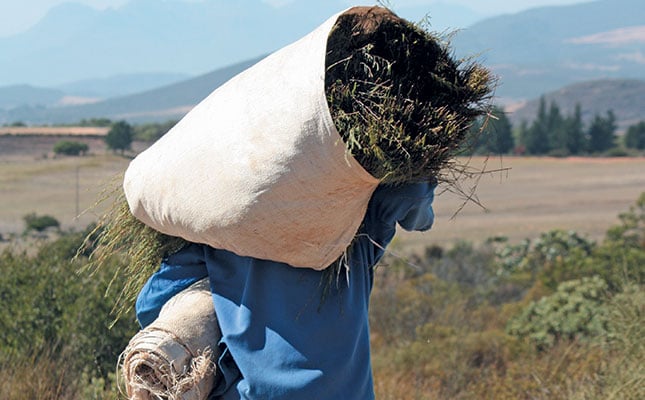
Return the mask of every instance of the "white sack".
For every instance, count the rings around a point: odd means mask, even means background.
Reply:
[[[216,362],[219,356],[218,343],[222,337],[216,319],[208,278],[206,278],[186,289],[173,297],[163,306],[159,316],[153,323],[135,335],[122,355],[122,367],[128,398],[132,400],[150,400],[162,398],[172,400],[202,400],[207,398],[215,383]]]
[[[124,188],[131,211],[137,218],[158,231],[233,252],[239,255],[284,262],[293,266],[323,269],[340,257],[352,240],[364,216],[369,199],[379,182],[362,168],[346,151],[345,146],[332,121],[325,95],[325,60],[327,39],[339,13],[298,41],[274,53],[221,86],[193,109],[168,133],[132,161],[125,175]]]

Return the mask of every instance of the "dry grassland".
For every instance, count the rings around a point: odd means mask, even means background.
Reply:
[[[640,193],[645,191],[645,158],[569,158],[565,159],[504,157],[487,159],[486,170],[503,170],[483,174],[478,183],[476,193],[483,208],[470,201],[453,217],[463,203],[463,199],[449,192],[438,193],[435,203],[436,220],[434,228],[427,233],[399,234],[399,241],[418,249],[429,244],[447,245],[461,239],[478,242],[495,235],[507,236],[515,242],[525,238],[532,238],[550,229],[573,229],[597,239],[603,236],[607,228],[617,222],[617,215],[634,203]],[[114,187],[119,184],[117,176],[126,169],[129,159],[107,153],[97,142],[89,147],[94,155],[84,157],[42,158],[44,145],[33,144],[30,148],[35,152],[22,151],[9,154],[0,150],[0,234],[20,233],[23,229],[22,217],[31,212],[51,215],[57,218],[65,228],[81,229],[97,218],[102,209],[90,211],[76,218],[77,202],[79,211],[90,209],[105,186]],[[471,160],[472,168],[481,170],[486,160],[478,158]],[[468,189],[474,181],[464,183],[464,188]]]
[[[61,224],[63,228],[81,230],[96,219],[105,207],[92,208],[106,187],[115,187],[119,185],[118,177],[127,166],[130,159],[108,153],[102,140],[93,138],[73,139],[86,142],[89,146],[91,155],[80,157],[54,157],[51,151],[55,142],[66,137],[16,137],[0,136],[0,235],[20,234],[24,228],[23,216],[29,213],[48,214],[55,217]],[[135,143],[134,147],[140,149],[142,145]]]
[[[0,135],[54,135],[61,136],[59,135],[72,136],[106,136],[110,129],[109,127],[98,127],[58,126],[54,127],[44,126],[35,126],[31,127],[0,127]]]
[[[640,194],[645,191],[645,158],[529,158],[505,157],[485,160],[481,158],[473,159],[470,163],[475,170],[502,170],[484,174],[479,177],[476,194],[481,206],[470,201],[459,211],[464,202],[463,197],[445,192],[437,196],[434,207],[436,218],[433,230],[422,234],[400,234],[408,244],[421,245],[428,243],[447,244],[461,239],[477,242],[493,236],[506,236],[514,243],[526,238],[535,238],[541,233],[553,229],[575,230],[593,239],[601,239],[608,228],[618,222],[617,216],[634,204]],[[464,184],[464,190],[472,187],[476,182],[472,180]]]

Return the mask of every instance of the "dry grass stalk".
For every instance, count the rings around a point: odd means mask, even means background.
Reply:
[[[93,271],[114,261],[115,257],[123,259],[117,260],[117,266],[114,277],[125,275],[129,277],[121,291],[113,309],[116,321],[133,306],[138,292],[148,279],[159,267],[163,257],[177,251],[187,243],[185,240],[163,234],[149,227],[134,217],[131,213],[120,184],[116,188],[106,193],[102,201],[112,201],[111,206],[98,222],[96,226],[86,238],[77,255],[85,253],[90,255],[86,267],[89,271]],[[112,290],[111,283],[107,289]]]

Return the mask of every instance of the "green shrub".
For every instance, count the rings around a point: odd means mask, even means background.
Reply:
[[[133,129],[135,139],[141,141],[149,142],[153,142],[157,140],[167,133],[177,122],[172,120],[164,123],[148,123],[134,126]]]
[[[22,217],[26,225],[25,232],[34,231],[41,232],[49,228],[60,228],[60,224],[57,219],[49,215],[38,215],[34,213],[31,213]]]
[[[497,254],[506,272],[512,273],[520,271],[529,271],[535,274],[543,269],[548,264],[556,261],[577,256],[590,254],[595,245],[595,243],[586,239],[575,231],[569,231],[556,229],[542,234],[538,238],[533,241],[526,240],[517,245],[510,245],[502,248]]]
[[[34,254],[7,249],[0,253],[0,263],[3,272],[0,276],[0,296],[2,303],[0,310],[0,380],[12,373],[7,370],[18,364],[57,364],[57,368],[64,372],[64,377],[50,383],[70,385],[70,390],[88,385],[88,380],[99,379],[109,380],[116,368],[117,358],[137,329],[133,314],[121,319],[113,325],[114,317],[111,313],[118,290],[106,291],[110,284],[117,288],[125,283],[121,280],[112,281],[114,269],[123,261],[115,258],[111,264],[92,275],[80,272],[85,260],[71,261],[82,241],[84,234],[63,234],[59,239],[42,244]],[[63,396],[51,398],[79,398]],[[59,393],[59,389],[49,388]],[[78,381],[85,379],[84,384]]]
[[[111,126],[113,122],[110,119],[106,118],[92,118],[88,119],[83,119],[77,124],[80,126],[101,127],[107,127]]]
[[[594,277],[564,282],[559,285],[555,293],[536,302],[531,302],[517,317],[510,319],[507,330],[509,334],[522,338],[528,338],[539,349],[545,349],[563,341],[592,338],[605,333],[607,328],[606,313],[604,305],[607,299],[606,295],[607,285],[605,281],[598,277]]]
[[[570,151],[566,148],[558,148],[550,150],[547,154],[548,156],[556,158],[562,158],[570,156]]]
[[[472,287],[481,287],[489,283],[496,276],[494,264],[495,260],[495,255],[493,249],[486,246],[476,247],[471,243],[464,241],[459,241],[450,249],[449,249],[439,262],[434,263],[432,272],[440,278],[449,282],[453,282]]]
[[[620,224],[609,229],[607,233],[607,241],[620,244],[628,247],[641,248],[645,248],[645,191],[639,197],[634,205],[626,212],[619,214]]]
[[[56,143],[53,149],[54,153],[58,154],[74,156],[83,155],[87,153],[89,149],[88,145],[84,143],[72,141],[67,141],[63,140]]]
[[[627,149],[620,147],[614,147],[604,152],[604,154],[603,155],[607,157],[628,157],[632,155]]]

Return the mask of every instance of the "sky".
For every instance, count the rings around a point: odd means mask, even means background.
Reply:
[[[25,31],[35,24],[53,7],[61,3],[68,2],[82,3],[98,9],[104,9],[108,7],[118,7],[131,0],[1,0],[0,5],[0,37],[8,36]],[[483,15],[488,16],[506,13],[512,13],[539,6],[556,5],[563,5],[586,2],[590,0],[390,0],[389,5],[404,6],[410,4],[430,5],[439,2],[456,4],[468,7]],[[294,0],[261,0],[277,7]],[[347,5],[375,3],[373,1],[347,0]],[[202,0],[175,0],[179,1],[204,1]]]

